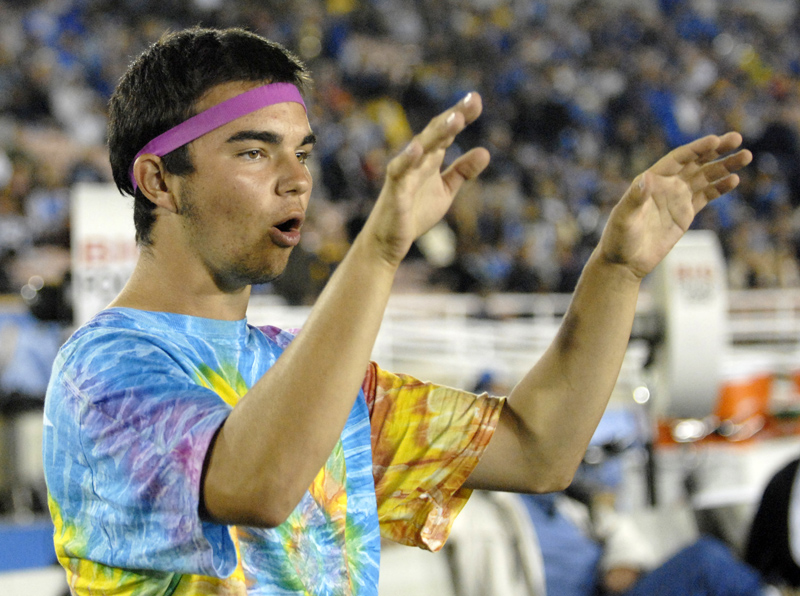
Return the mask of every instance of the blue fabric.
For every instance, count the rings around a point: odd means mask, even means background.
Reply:
[[[680,551],[670,560],[642,577],[624,596],[759,596],[762,592],[762,582],[758,572],[735,557],[727,546],[713,538],[703,537],[692,545]]]
[[[53,545],[53,523],[47,519],[23,524],[0,524],[0,572],[12,571],[31,568],[49,566],[57,563]]]
[[[661,566],[643,574],[634,587],[618,596],[761,596],[763,583],[757,571],[737,558],[727,546],[713,538],[703,537],[690,546],[683,549]],[[601,581],[599,564],[602,554],[601,546],[575,526],[572,521],[560,514],[555,505],[558,494],[526,495],[522,497],[535,528],[544,563],[547,596],[594,596],[598,592]]]
[[[543,559],[548,596],[589,596],[594,594],[598,579],[598,566],[602,552],[601,547],[586,535],[555,508],[556,493],[545,495],[522,495],[522,499],[527,509],[535,528]]]

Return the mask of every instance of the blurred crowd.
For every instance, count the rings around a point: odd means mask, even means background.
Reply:
[[[481,179],[465,188],[444,222],[418,241],[401,276],[406,288],[467,292],[570,292],[609,212],[632,178],[676,145],[705,134],[739,130],[757,157],[738,189],[702,213],[695,226],[717,231],[724,247],[731,288],[800,286],[800,146],[800,30],[795,2],[773,0],[365,0],[0,0],[0,293],[17,293],[33,274],[49,282],[69,275],[69,191],[80,181],[110,182],[105,145],[105,106],[117,80],[133,57],[165,32],[192,25],[243,26],[289,47],[309,65],[315,80],[308,116],[319,139],[313,160],[315,192],[301,244],[285,277],[266,289],[294,304],[311,302],[358,232],[379,190],[386,162],[433,116],[475,89],[483,96],[484,115],[458,138],[447,159],[479,143],[490,150],[493,162]]]

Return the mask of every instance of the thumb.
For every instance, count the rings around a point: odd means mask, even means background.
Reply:
[[[453,162],[442,174],[442,179],[453,197],[456,194],[464,182],[475,178],[488,166],[490,159],[490,154],[485,148],[480,147],[472,149]]]
[[[631,205],[632,208],[638,207],[644,203],[648,195],[649,190],[650,176],[648,171],[645,171],[634,179],[627,193],[627,200]]]

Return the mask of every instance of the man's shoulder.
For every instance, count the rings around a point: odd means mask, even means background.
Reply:
[[[100,312],[79,327],[70,337],[62,348],[62,352],[77,349],[93,349],[115,343],[126,342],[137,339],[161,336],[170,329],[161,325],[156,325],[153,321],[141,316],[142,312],[131,309],[108,309]]]
[[[118,366],[126,363],[127,367],[135,368],[142,362],[151,362],[163,359],[158,356],[173,360],[177,356],[190,350],[186,334],[180,329],[170,324],[168,313],[148,313],[131,309],[109,309],[100,312],[78,328],[62,346],[56,359],[54,371],[66,371],[74,369],[83,371],[92,370],[100,371],[110,369],[118,370]]]
[[[270,326],[252,326],[243,321],[222,321],[164,312],[155,312],[113,308],[101,311],[75,331],[61,349],[58,360],[60,367],[93,359],[101,359],[107,362],[119,358],[131,363],[167,359],[186,363],[190,367],[216,358],[215,354],[226,354],[248,352],[265,356],[269,359],[276,357],[295,337],[295,332]]]

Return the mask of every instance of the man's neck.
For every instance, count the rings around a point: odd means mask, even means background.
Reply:
[[[239,320],[245,317],[249,299],[251,287],[246,286],[235,292],[226,292],[218,288],[209,275],[205,275],[184,267],[175,260],[160,259],[157,255],[144,248],[131,277],[121,292],[108,307],[123,307],[160,312],[169,312],[207,318],[225,320]]]

